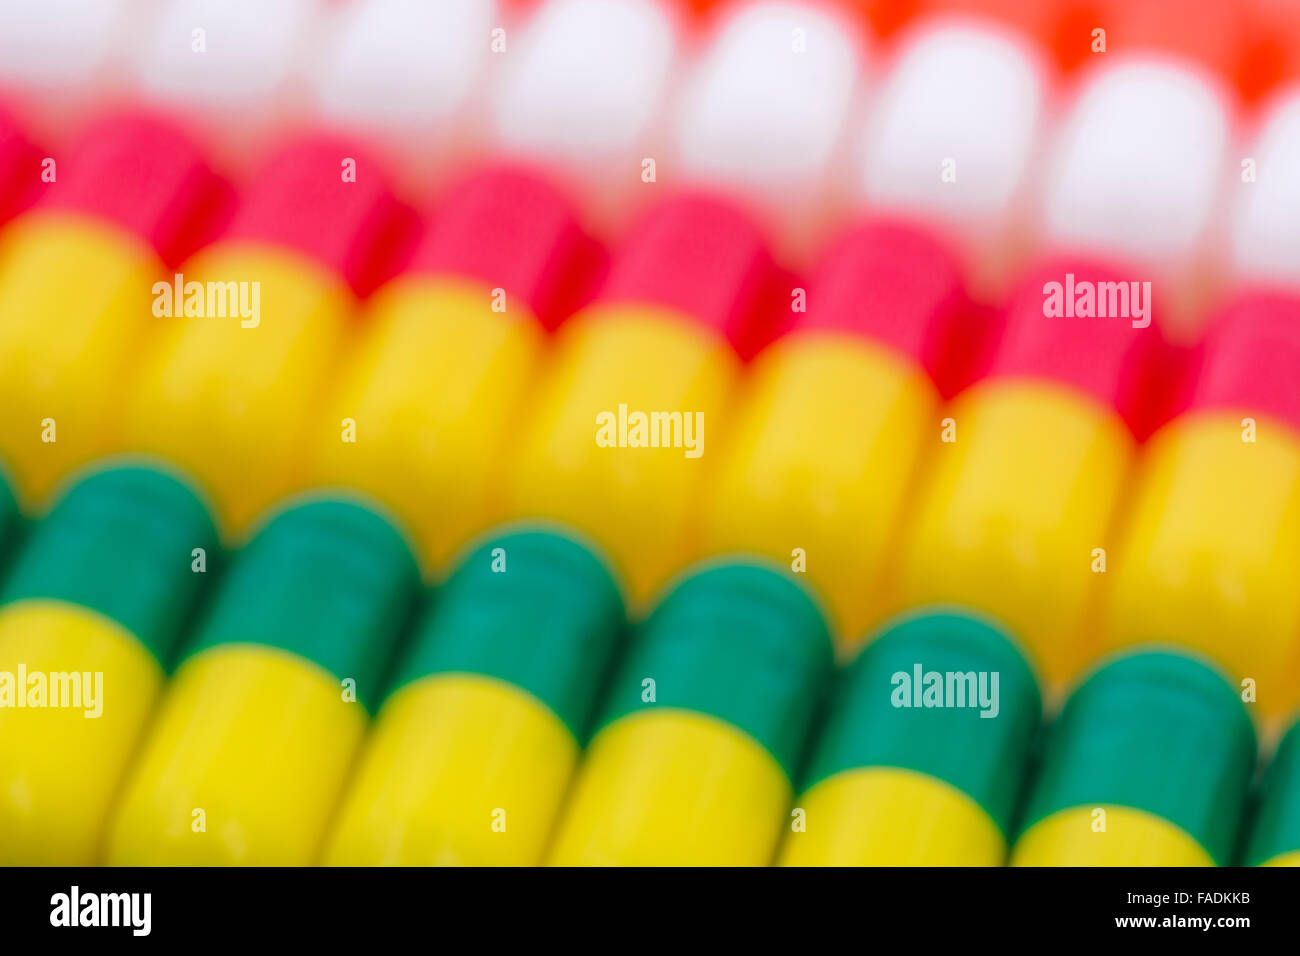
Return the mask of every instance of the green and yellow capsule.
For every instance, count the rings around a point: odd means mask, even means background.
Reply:
[[[0,834],[0,864],[86,865],[95,862],[112,799],[162,688],[167,664],[206,576],[201,571],[217,543],[209,513],[189,489],[171,476],[141,468],[116,468],[91,475],[72,487],[34,531],[15,557],[7,584],[0,594]]]
[[[599,730],[594,737],[549,858],[554,865],[765,865],[771,861],[790,805],[793,776],[832,670],[832,640],[819,610],[798,584],[774,571],[752,565],[728,564],[697,572],[674,588],[644,623],[615,675]]]
[[[1209,866],[1230,864],[1255,762],[1256,736],[1242,701],[1220,673],[1201,661],[1175,652],[1149,651],[1121,657],[1097,670],[1074,691],[1049,732],[1041,770],[1033,789],[1011,863],[1024,866]]]
[[[1253,827],[1245,861],[1247,865],[1300,867],[1300,723],[1296,723],[1287,734],[1277,748],[1264,780],[1258,811]]]
[[[609,570],[589,550],[571,539],[547,532],[519,532],[491,538],[465,558],[423,614],[378,720],[326,854],[326,863],[349,865],[536,865],[540,861],[567,789],[624,624],[622,600]]]
[[[782,865],[885,866],[998,866],[1006,859],[1016,803],[1027,773],[1031,747],[1041,719],[1041,699],[1033,673],[1018,649],[1000,630],[978,618],[956,613],[924,613],[894,623],[867,646],[841,676],[826,723],[815,749],[780,859]]]
[[[276,515],[234,561],[169,688],[158,719],[128,783],[110,831],[108,860],[115,865],[306,865],[314,862],[379,690],[379,682],[419,584],[415,562],[405,542],[387,521],[361,505],[324,500],[298,505]]]

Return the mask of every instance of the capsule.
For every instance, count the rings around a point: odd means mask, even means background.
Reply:
[[[1300,702],[1300,458],[1300,298],[1248,293],[1229,306],[1208,334],[1187,409],[1152,438],[1132,490],[1127,520],[1119,535],[1104,611],[1106,647],[1122,648],[1154,635],[1193,648],[1217,661],[1254,699],[1265,720],[1276,721]]]
[[[1037,49],[1024,38],[989,21],[938,21],[924,21],[900,39],[899,52],[881,82],[854,169],[858,195],[882,214],[906,212],[942,230],[960,252],[968,279],[986,299],[1001,298],[1011,270],[1024,251],[1023,231],[1031,172],[1036,158],[1050,81]]]
[[[40,3],[0,3],[0,85],[6,98],[25,108],[24,119],[40,129],[43,139],[65,144],[70,130],[83,128],[87,117],[126,97],[123,82],[126,62],[133,51],[133,29],[149,12],[135,0],[46,0]]]
[[[596,556],[576,541],[553,533],[526,531],[490,537],[462,561],[420,621],[382,710],[325,855],[326,863],[346,865],[539,865],[588,731],[595,704],[623,628],[621,600],[610,573]]]
[[[233,563],[174,675],[154,725],[126,785],[109,831],[107,858],[111,865],[307,865],[315,861],[380,688],[379,682],[418,585],[417,568],[406,544],[386,521],[356,503],[318,499],[275,515]]]
[[[1213,79],[1188,64],[1152,56],[1116,59],[1090,74],[1064,116],[1051,149],[1050,175],[1046,181],[1041,216],[1046,240],[1086,254],[1112,254],[1144,263],[1187,266],[1211,227],[1229,140],[1229,104],[1224,91]],[[1187,161],[1173,169],[1170,162],[1181,155]]]
[[[548,329],[557,326],[583,291],[596,249],[582,234],[569,203],[542,179],[524,169],[503,167],[480,173],[452,193],[441,206],[406,271],[376,294],[366,313],[361,337],[331,400],[331,424],[353,423],[356,441],[324,440],[316,444],[311,483],[357,487],[389,506],[413,533],[425,568],[440,577],[448,561],[474,535],[490,525],[503,455],[524,411],[523,402],[540,364]]]
[[[808,768],[804,790],[797,803],[800,825],[787,834],[779,862],[788,866],[1000,866],[1007,856],[1019,794],[1027,776],[1031,745],[1040,724],[1042,704],[1034,676],[1020,652],[1005,634],[985,620],[959,613],[923,613],[896,622],[872,641],[842,675]]]
[[[537,8],[516,33],[485,38],[484,43],[509,43],[509,55],[499,58],[499,81],[493,85],[489,130],[497,151],[545,164],[581,190],[588,213],[622,227],[622,215],[636,194],[658,179],[653,157],[665,155],[655,137],[665,123],[678,54],[680,26],[673,11],[658,0],[625,0],[619,3],[594,3],[589,0],[550,0]]]
[[[507,517],[552,519],[579,529],[608,554],[626,585],[633,608],[640,606],[690,559],[691,508],[699,492],[706,454],[720,441],[716,432],[741,370],[739,355],[751,354],[771,298],[772,265],[759,233],[741,213],[722,202],[692,193],[658,206],[636,230],[616,261],[597,301],[570,319],[560,331],[548,373],[533,398],[533,414],[516,452],[505,497]]]
[[[854,27],[830,4],[797,4],[782,0],[758,0],[723,11],[716,31],[689,70],[675,115],[673,172],[677,175],[743,196],[773,222],[772,236],[787,245],[790,256],[806,253],[812,241],[844,205],[842,197],[833,195],[853,116],[858,112],[858,85],[863,56]]]
[[[309,81],[313,112],[325,122],[366,136],[367,143],[383,148],[413,187],[427,189],[443,170],[481,150],[486,116],[486,80],[492,75],[494,30],[500,28],[512,40],[517,13],[499,0],[444,0],[438,3],[412,3],[407,0],[360,0],[330,9]],[[465,42],[468,37],[485,38],[483,43]]]
[[[245,156],[258,154],[260,144],[300,120],[302,89],[319,40],[319,26],[332,5],[326,0],[283,0],[269,5],[258,0],[227,0],[215,5],[203,0],[159,0],[146,9],[136,8],[141,34],[132,47],[130,61],[134,95],[186,116],[196,126],[210,131],[208,147],[218,153],[223,166],[239,164]]]
[[[830,250],[810,285],[807,312],[796,314],[796,327],[767,348],[755,361],[719,471],[709,483],[703,517],[702,547],[706,552],[749,551],[780,562],[801,563],[807,582],[825,603],[834,634],[843,646],[858,641],[881,610],[879,580],[889,562],[895,526],[929,437],[939,420],[940,394],[933,376],[945,377],[949,347],[967,315],[967,302],[956,262],[932,237],[900,222],[876,222],[854,229]]]
[[[41,158],[21,127],[8,112],[0,107],[0,226],[27,206],[35,197],[40,178]]]
[[[1300,88],[1292,87],[1285,96],[1272,103],[1260,122],[1260,132],[1245,149],[1255,165],[1255,180],[1235,198],[1228,230],[1228,259],[1236,283],[1284,286],[1293,292],[1300,288],[1300,187],[1289,171],[1300,167]]]
[[[1258,808],[1247,847],[1245,864],[1255,866],[1277,866],[1300,867],[1300,722],[1287,734],[1277,748],[1264,780]]]
[[[0,865],[91,865],[97,861],[112,802],[162,689],[166,670],[215,553],[215,531],[206,509],[183,483],[161,472],[137,468],[115,468],[93,474],[72,487],[33,532],[17,556],[0,597],[0,834]]]
[[[154,330],[150,316],[150,289],[165,269],[202,241],[223,192],[194,146],[175,127],[142,113],[112,117],[90,128],[66,159],[60,159],[36,206],[6,225],[0,276],[0,408],[4,408],[0,438],[0,457],[8,461],[18,498],[26,509],[43,510],[56,484],[75,469],[112,450],[125,384],[135,372],[138,352]]]
[[[1049,684],[1058,685],[1081,667],[1095,638],[1088,616],[1105,570],[1109,528],[1136,453],[1136,439],[1163,415],[1159,373],[1169,367],[1169,357],[1157,324],[1137,328],[1142,320],[1125,316],[1087,317],[1084,303],[1091,292],[1109,300],[1105,283],[1125,278],[1104,266],[1063,262],[1031,277],[1008,307],[1005,327],[987,376],[955,398],[935,436],[917,509],[905,534],[898,566],[897,595],[902,607],[951,602],[992,616],[1025,643],[1035,667]],[[1044,293],[1051,289],[1070,309],[1061,314]],[[1145,321],[1150,322],[1150,301],[1145,302]]]
[[[619,667],[549,857],[552,865],[766,865],[773,859],[791,801],[793,777],[831,672],[833,646],[817,606],[795,582],[770,569],[745,564],[724,564],[692,574],[675,587],[645,622]]]
[[[1221,674],[1195,658],[1156,649],[1119,658],[1092,674],[1071,696],[1050,731],[1011,860],[1017,866],[1211,866],[1231,864],[1255,760],[1256,740],[1253,726],[1240,699]]]
[[[1223,261],[1215,246],[1221,195],[1228,176],[1236,174],[1235,159],[1229,166],[1232,106],[1224,87],[1195,66],[1157,54],[1093,58],[1101,63],[1080,85],[1076,100],[1065,113],[1041,167],[1046,171],[1039,214],[1040,243],[1072,255],[1115,257],[1130,264],[1131,272],[1118,278],[1150,280],[1162,292],[1163,326],[1178,341],[1190,341],[1200,334],[1205,304],[1213,294],[1210,282]]]
[[[241,541],[260,513],[305,481],[304,449],[347,437],[343,423],[327,421],[319,411],[334,363],[345,343],[356,296],[372,290],[385,276],[408,222],[383,182],[382,172],[344,141],[319,135],[289,143],[252,179],[250,189],[224,235],[155,289],[155,312],[166,313],[123,412],[123,449],[161,456],[184,466],[204,485],[215,503],[219,526],[227,539]]]

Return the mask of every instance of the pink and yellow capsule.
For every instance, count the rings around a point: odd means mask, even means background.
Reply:
[[[690,559],[689,537],[706,464],[725,441],[728,409],[742,369],[742,355],[750,355],[765,333],[762,319],[773,298],[771,263],[759,231],[729,203],[689,194],[660,205],[632,233],[597,300],[564,324],[547,375],[535,395],[532,420],[515,453],[506,499],[507,517],[552,519],[573,525],[594,540],[608,553],[636,605],[645,601]]]
[[[1086,659],[1093,630],[1089,617],[1105,571],[1112,525],[1137,453],[1138,442],[1164,414],[1160,400],[1167,390],[1161,377],[1173,371],[1172,352],[1151,316],[1150,289],[1132,285],[1112,268],[1067,261],[1049,264],[1031,275],[1007,308],[1005,328],[987,376],[956,397],[933,432],[922,489],[899,555],[896,596],[901,606],[958,603],[992,616],[1024,643],[1034,664],[1052,687],[1070,678]]]
[[[1219,662],[1268,719],[1283,717],[1300,701],[1300,451],[1300,298],[1266,293],[1247,293],[1228,307],[1206,337],[1188,408],[1151,439],[1131,494],[1129,514],[1118,536],[1115,559],[1109,575],[1104,616],[1105,643],[1112,648],[1158,638],[1193,648]]]
[[[352,329],[356,300],[385,279],[406,238],[408,218],[385,184],[383,173],[348,142],[325,135],[293,142],[271,158],[252,183],[226,234],[157,287],[154,306],[156,331],[123,413],[121,449],[161,456],[186,468],[209,491],[224,538],[241,538],[262,511],[306,481],[303,449],[342,438],[343,428],[327,419],[320,406]]]
[[[12,471],[16,494],[26,509],[43,509],[53,488],[72,471],[113,449],[127,383],[137,372],[138,355],[160,331],[150,316],[151,288],[173,264],[203,241],[225,193],[192,143],[171,124],[141,113],[111,117],[90,128],[65,160],[58,161],[38,203],[5,227],[0,273],[0,409],[0,454]]]
[[[902,222],[876,221],[852,230],[826,254],[807,291],[807,311],[795,314],[795,326],[757,357],[715,479],[710,481],[703,513],[702,550],[707,553],[752,552],[796,568],[824,603],[838,643],[846,647],[861,637],[883,609],[880,584],[919,463],[940,420],[941,381],[949,391],[963,373],[956,363],[976,342],[958,340],[971,331],[972,317],[956,260],[930,235]]]
[[[509,442],[524,415],[526,398],[541,367],[550,331],[563,320],[584,292],[599,249],[582,233],[569,202],[545,180],[522,168],[498,167],[481,172],[453,191],[437,210],[407,269],[374,296],[367,308],[360,338],[330,401],[329,423],[343,430],[352,425],[355,441],[317,441],[308,478],[314,484],[340,484],[359,489],[388,506],[414,537],[425,572],[440,577],[450,557],[491,521]]]

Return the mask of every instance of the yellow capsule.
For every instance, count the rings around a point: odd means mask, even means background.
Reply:
[[[124,414],[124,449],[157,454],[183,466],[208,490],[224,537],[239,538],[264,509],[303,483],[302,449],[342,438],[338,427],[322,420],[318,408],[344,337],[353,304],[351,294],[339,279],[303,256],[271,246],[231,241],[213,246],[186,265],[187,281],[211,277],[226,283],[249,282],[249,303],[256,287],[258,307],[249,319],[236,315],[160,319],[160,340],[141,372]]]
[[[873,767],[846,771],[821,782],[801,798],[795,812],[802,811],[805,829],[785,841],[779,863],[785,866],[1000,866],[1007,853],[1006,840],[990,815],[966,794],[932,776],[896,768]]]
[[[165,678],[154,656],[119,624],[91,610],[61,601],[32,599],[14,602],[0,609],[0,834],[0,865],[89,865],[95,863],[103,826],[126,767]],[[40,699],[32,697],[38,682],[43,689]],[[8,681],[13,698],[5,694]]]
[[[1150,441],[1132,498],[1128,519],[1109,576],[1104,631],[1108,648],[1120,647],[1159,637],[1196,649],[1219,662],[1238,684],[1249,678],[1260,713],[1276,720],[1300,703],[1300,503],[1300,437],[1277,421],[1259,418],[1253,442],[1244,441],[1241,414],[1201,413],[1172,422]]]
[[[774,344],[757,360],[716,480],[712,481],[703,515],[703,547],[706,552],[748,551],[791,566],[802,559],[807,581],[822,599],[841,645],[858,641],[882,611],[879,582],[890,555],[894,527],[905,502],[922,448],[934,440],[930,430],[937,424],[938,395],[925,372],[893,351],[855,336],[803,332]]]
[[[4,263],[0,275],[0,393],[5,428],[0,428],[0,457],[9,462],[15,495],[27,510],[41,511],[61,479],[111,449],[131,362],[148,339],[151,285],[159,269],[155,253],[146,243],[113,226],[77,216],[45,213],[11,223],[6,230]]]
[[[396,281],[378,293],[364,321],[364,337],[330,406],[329,425],[340,429],[353,422],[356,441],[346,442],[337,434],[315,443],[316,458],[309,477],[314,484],[342,484],[361,489],[393,510],[413,535],[426,570],[438,575],[451,557],[490,522],[505,443],[517,423],[545,342],[541,328],[522,305],[516,304],[509,313],[492,311],[489,291],[474,283],[413,275]]]
[[[1090,607],[1102,579],[1109,528],[1135,453],[1135,442],[1120,418],[1078,392],[1044,382],[994,380],[963,393],[947,412],[954,421],[955,441],[936,441],[928,462],[929,476],[916,514],[903,542],[896,596],[901,606],[954,603],[992,615],[1021,639],[1048,682],[1058,687],[1079,669],[1093,640]]]
[[[176,673],[110,828],[107,856],[109,865],[308,865],[314,862],[336,801],[365,728],[365,712],[354,702],[344,701],[337,679],[302,658],[271,647],[223,644],[190,658]]]
[[[657,307],[605,306],[592,309],[565,324],[549,373],[534,399],[535,416],[513,463],[507,507],[509,516],[551,518],[577,528],[601,545],[627,583],[633,606],[652,596],[688,559],[692,549],[688,538],[704,465],[719,439],[712,429],[720,422],[740,366],[727,341],[676,313]]]
[[[1187,831],[1160,817],[1129,806],[1069,807],[1035,824],[1017,842],[1012,859],[1014,866],[1162,866],[1195,867],[1216,865],[1207,851]],[[1105,829],[1097,829],[1097,809],[1105,810]]]
[[[473,675],[441,674],[422,679],[398,691],[383,708],[324,858],[330,865],[537,865],[540,860],[578,757],[578,742],[551,710],[525,692],[502,681]]]
[[[792,795],[789,780],[772,755],[751,738],[725,722],[700,713],[667,710],[624,717],[602,730],[592,743],[549,860],[552,865],[681,866],[764,866],[771,862]]]

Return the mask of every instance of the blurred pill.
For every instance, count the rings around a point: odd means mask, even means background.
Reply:
[[[1121,658],[1096,671],[1072,695],[1048,733],[1042,765],[1033,785],[1011,863],[1020,866],[1210,866],[1231,864],[1255,759],[1256,738],[1244,705],[1222,675],[1193,658],[1153,650]]]

